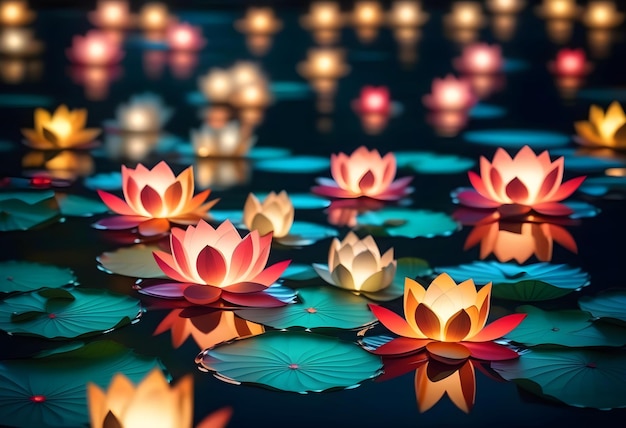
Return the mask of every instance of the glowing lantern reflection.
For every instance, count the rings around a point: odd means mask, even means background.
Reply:
[[[194,151],[198,157],[238,158],[247,156],[250,150],[256,141],[256,137],[252,133],[252,129],[246,126],[242,126],[236,122],[232,121],[219,128],[212,127],[207,124],[203,125],[200,129],[191,131],[191,139]]]

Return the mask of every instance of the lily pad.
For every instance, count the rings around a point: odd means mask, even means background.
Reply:
[[[99,190],[113,191],[122,189],[123,182],[122,180],[122,176],[120,172],[114,171],[116,172],[102,173],[98,174],[88,177],[84,178],[83,183],[87,188],[94,190]]]
[[[600,346],[614,346],[618,347],[626,345],[626,328],[614,324],[595,321],[589,312],[577,310],[566,310],[546,311],[530,305],[525,305],[517,308],[517,312],[528,314],[523,321],[511,332],[504,337],[509,340],[529,346],[546,345],[557,345],[571,347]]]
[[[75,289],[68,291],[57,289],[45,289],[10,297],[0,302],[0,329],[12,334],[32,335],[52,339],[67,339],[100,334],[130,323],[138,318],[142,311],[139,300],[126,296],[114,294],[106,290],[96,289]]]
[[[621,321],[626,323],[626,289],[617,289],[603,292],[595,296],[584,296],[579,299],[578,303],[581,310],[589,312],[595,317]]]
[[[507,114],[506,108],[500,106],[489,104],[483,103],[479,103],[471,109],[469,113],[469,117],[473,119],[490,119],[501,118]]]
[[[606,410],[626,407],[626,352],[622,350],[601,351],[588,349],[563,349],[555,350],[537,349],[526,353],[514,360],[494,362],[490,366],[506,380],[514,381],[521,387],[533,393],[550,397],[571,406],[593,408]]]
[[[358,227],[370,232],[376,236],[394,236],[412,238],[420,237],[431,238],[437,236],[448,236],[460,229],[460,224],[451,217],[444,213],[425,210],[414,210],[406,208],[388,208],[377,211],[366,212],[357,216]]]
[[[237,384],[251,384],[283,391],[302,393],[354,388],[363,382],[379,375],[382,368],[382,359],[364,350],[355,343],[343,341],[336,338],[305,332],[287,332],[273,331],[258,336],[229,343],[207,350],[198,357],[197,361],[201,368],[213,372],[218,379]]]
[[[102,253],[97,259],[99,269],[109,273],[138,278],[168,278],[159,267],[156,262],[153,256],[153,251],[162,251],[161,247],[154,245],[138,244],[133,246],[120,248],[114,251]]]
[[[57,221],[61,218],[61,213],[57,201],[54,196],[54,192],[38,192],[34,193],[26,192],[4,192],[0,193],[0,231],[5,231],[26,230],[42,226],[49,223]]]
[[[534,149],[545,149],[566,146],[571,141],[568,135],[555,132],[540,130],[518,129],[488,129],[484,130],[467,131],[463,135],[463,139],[468,142],[490,146],[494,146],[506,148],[521,148],[527,144]]]
[[[447,272],[455,281],[459,282],[472,278],[476,284],[483,285],[492,281],[492,296],[499,298],[520,301],[537,301],[548,300],[560,297],[582,288],[590,283],[589,274],[580,269],[563,264],[538,263],[525,265],[518,265],[514,263],[503,263],[495,261],[478,261],[472,263],[446,267],[437,267],[433,270],[438,274]]]
[[[94,215],[108,212],[109,210],[107,206],[99,200],[87,198],[77,195],[58,193],[55,196],[63,215],[72,216],[89,217]]]
[[[0,262],[0,271],[2,274],[0,277],[0,295],[3,293],[26,292],[44,288],[54,288],[68,286],[76,284],[76,277],[71,269],[27,261],[22,261],[12,260]]]
[[[235,311],[238,316],[250,321],[279,329],[285,329],[293,327],[300,327],[308,329],[323,328],[358,329],[375,322],[377,319],[369,309],[367,300],[351,293],[325,286],[300,289],[298,293],[300,302],[277,308],[265,309],[247,309]]]
[[[122,373],[135,383],[141,381],[152,369],[163,366],[154,358],[140,355],[114,341],[104,340],[60,349],[42,356],[25,360],[0,361],[0,419],[5,426],[26,427],[70,427],[89,426],[89,417],[86,391],[88,382],[92,382],[106,389],[115,374]]]
[[[304,264],[297,264],[291,263],[285,270],[281,276],[281,279],[285,280],[300,281],[304,281],[314,279],[319,277],[312,265]]]
[[[307,174],[321,171],[328,170],[330,166],[330,161],[328,157],[309,156],[302,155],[298,156],[283,157],[272,159],[268,159],[260,160],[254,163],[254,168],[261,171],[276,173]]]
[[[282,245],[296,247],[300,246],[311,245],[323,239],[336,236],[338,235],[338,231],[331,227],[309,222],[295,221],[292,226],[287,236],[279,238],[275,238],[276,242]]]
[[[474,160],[462,157],[452,154],[440,154],[424,151],[409,151],[405,152],[395,152],[398,168],[409,168],[422,174],[453,174],[465,172],[472,168],[475,164]]]
[[[289,198],[293,205],[296,210],[307,209],[322,209],[328,207],[331,203],[328,199],[317,196],[312,194],[304,193],[289,193]],[[255,194],[259,200],[265,200],[269,192],[255,192]]]
[[[378,301],[389,301],[397,298],[403,296],[406,277],[413,279],[422,276],[427,276],[432,274],[432,270],[427,261],[419,258],[406,257],[397,259],[397,264],[396,273],[390,286],[377,292],[360,292],[365,296],[371,300]]]
[[[564,168],[569,171],[575,171],[587,173],[594,172],[601,172],[609,168],[624,166],[624,162],[609,156],[587,155],[582,154],[573,149],[560,149],[556,150],[550,151],[551,156],[564,156]]]
[[[609,194],[618,194],[623,198],[626,193],[626,176],[611,176],[609,177],[595,177],[587,178],[577,190],[580,192],[590,196],[598,197],[605,196]]]

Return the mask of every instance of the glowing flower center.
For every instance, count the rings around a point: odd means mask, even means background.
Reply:
[[[333,61],[331,57],[327,56],[322,56],[317,59],[316,63],[316,67],[318,70],[323,72],[332,70],[333,66]]]
[[[328,23],[332,22],[333,18],[333,14],[332,10],[328,9],[321,9],[316,15],[316,19],[321,23]]]
[[[121,6],[113,4],[108,4],[110,5],[106,5],[104,10],[103,11],[103,15],[106,21],[112,22],[113,21],[120,19],[123,15],[123,10]]]
[[[299,365],[295,363],[292,363],[288,365],[288,368],[292,370],[296,370],[299,369]]]
[[[127,117],[128,121],[128,126],[132,129],[144,129],[149,126],[149,113],[144,109],[138,108],[140,109],[134,109],[129,112]]]
[[[448,85],[443,89],[442,94],[442,100],[445,104],[450,105],[456,105],[460,103],[462,99],[463,92],[459,86],[455,85]]]
[[[38,394],[30,397],[29,400],[34,403],[42,403],[46,401],[46,396]]]
[[[48,128],[58,137],[64,139],[68,137],[72,132],[72,126],[70,122],[64,118],[58,118],[53,120],[48,124]]]
[[[310,307],[306,309],[306,312],[310,313],[308,314],[313,314],[317,313],[317,310],[315,308],[311,307]]]
[[[87,50],[89,57],[94,58],[92,59],[97,59],[101,57],[105,54],[106,50],[106,47],[104,42],[99,40],[91,40],[88,45]]]
[[[180,28],[182,29],[177,29],[175,33],[174,34],[174,40],[177,45],[181,45],[182,46],[190,44],[192,40],[192,36],[191,31],[185,28]]]
[[[366,107],[369,109],[379,109],[383,107],[385,102],[384,97],[380,94],[375,93],[377,94],[371,94],[367,97],[366,102]]]
[[[483,50],[478,52],[474,54],[473,60],[474,64],[480,68],[486,68],[491,65],[492,62],[492,58],[489,52]]]
[[[6,48],[10,50],[17,51],[22,49],[26,46],[27,38],[24,33],[7,32],[3,41]]]
[[[251,27],[255,30],[263,30],[267,29],[270,25],[270,21],[268,16],[264,14],[257,14],[252,17],[251,22]]]
[[[5,6],[3,11],[4,13],[4,18],[8,20],[13,20],[19,18],[21,11],[21,10],[18,6],[13,4],[10,4]]]
[[[149,10],[145,15],[145,20],[146,20],[148,24],[155,26],[161,24],[162,24],[165,19],[164,14],[157,10]]]
[[[609,8],[604,5],[597,5],[592,8],[590,15],[591,15],[591,21],[597,24],[603,24],[607,23],[610,19],[610,12]]]

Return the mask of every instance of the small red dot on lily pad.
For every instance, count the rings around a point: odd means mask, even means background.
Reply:
[[[34,395],[29,398],[31,402],[37,403],[41,403],[46,401],[46,397],[44,395],[36,394],[38,395]]]
[[[299,368],[299,365],[295,363],[291,363],[293,364],[289,364],[288,367],[289,369],[296,370]]]
[[[311,314],[317,313],[317,310],[315,308],[311,307],[310,307],[306,309],[306,313],[307,312]]]

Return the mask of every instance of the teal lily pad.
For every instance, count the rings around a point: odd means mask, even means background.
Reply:
[[[302,155],[298,156],[292,156],[260,160],[254,163],[254,168],[258,170],[274,173],[307,174],[321,171],[328,170],[330,166],[330,161],[328,157],[309,156]]]
[[[84,178],[83,183],[87,188],[94,190],[99,190],[114,191],[122,189],[123,183],[121,172],[115,171],[116,172],[101,173],[93,175],[89,177]]]
[[[304,193],[289,193],[288,195],[291,202],[296,210],[307,209],[321,209],[325,208],[329,206],[331,202],[327,198],[323,198],[312,194]],[[255,196],[260,200],[265,200],[270,192],[254,192]]]
[[[317,272],[315,270],[312,265],[304,264],[291,263],[285,270],[281,276],[281,279],[285,280],[298,281],[305,281],[313,279],[318,278]]]
[[[517,308],[517,312],[528,314],[524,320],[511,332],[505,336],[506,339],[529,346],[546,345],[557,345],[569,347],[602,346],[613,346],[618,347],[626,345],[626,328],[614,324],[595,321],[589,312],[577,310],[566,310],[546,311],[530,305],[525,305]]]
[[[437,236],[449,236],[460,229],[460,224],[450,216],[444,213],[425,210],[415,210],[407,208],[387,208],[377,211],[372,211],[361,214],[357,217],[358,227],[359,228],[369,232],[376,236],[391,236],[413,238],[420,237],[431,238]]]
[[[70,216],[89,217],[98,214],[105,213],[109,211],[108,207],[104,203],[99,200],[84,197],[77,195],[58,193],[55,196],[59,205],[61,213],[64,215]]]
[[[231,383],[256,385],[283,391],[303,393],[355,388],[363,382],[379,375],[382,368],[382,359],[364,350],[355,343],[343,341],[336,338],[308,332],[290,332],[272,331],[253,337],[218,346],[205,351],[196,360],[202,369],[213,372],[218,379]]]
[[[327,238],[338,236],[338,231],[331,227],[324,225],[320,225],[315,223],[299,221],[295,221],[290,229],[289,234],[284,237],[273,239],[279,244],[290,247],[296,247],[310,245]]]
[[[550,151],[551,156],[564,156],[564,168],[569,171],[576,171],[585,173],[596,172],[601,172],[609,168],[624,166],[624,162],[611,156],[589,155],[578,152],[576,149],[567,148]]]
[[[585,180],[577,190],[578,191],[587,195],[597,197],[602,197],[611,194],[619,195],[622,199],[626,193],[626,176],[607,176],[605,177],[593,177],[585,179]]]
[[[514,263],[504,263],[493,261],[480,261],[456,266],[437,267],[433,270],[438,274],[445,272],[451,276],[455,281],[459,282],[472,278],[476,284],[483,285],[492,281],[492,296],[504,299],[520,301],[540,301],[558,298],[589,285],[590,281],[589,274],[580,269],[563,264],[538,263],[525,265],[518,265]]]
[[[404,295],[405,278],[408,277],[412,279],[423,276],[427,276],[432,274],[432,270],[427,261],[419,258],[406,257],[397,259],[397,266],[395,275],[390,286],[377,292],[361,292],[361,294],[370,299],[376,301],[391,301]]]
[[[505,379],[516,382],[520,387],[540,396],[545,396],[575,407],[585,407],[606,410],[626,407],[626,351],[622,350],[562,349],[557,350],[537,349],[523,354],[516,360],[492,362],[491,367]]]
[[[154,245],[138,244],[128,247],[123,247],[110,252],[105,252],[97,257],[98,268],[108,273],[138,278],[167,278],[156,262],[153,255],[153,251],[163,251],[161,247]]]
[[[84,344],[75,344],[30,359],[20,360],[0,361],[0,419],[4,426],[27,427],[56,427],[60,428],[89,426],[89,416],[87,400],[87,383],[92,382],[104,389],[108,387],[113,376],[118,373],[123,374],[136,384],[155,368],[162,368],[161,363],[154,358],[140,355],[114,341],[103,340]]]
[[[626,289],[618,289],[614,290],[606,291],[594,296],[584,296],[579,299],[578,303],[581,310],[591,313],[594,317],[603,318],[611,320],[617,320],[626,323]]]
[[[469,131],[463,134],[463,139],[470,143],[507,148],[521,148],[527,144],[535,150],[566,146],[571,141],[568,135],[550,131],[523,129],[486,129]]]
[[[7,231],[26,230],[45,225],[60,220],[61,214],[57,201],[54,196],[54,192],[0,192],[0,231]]]
[[[236,314],[242,318],[257,323],[279,329],[285,329],[293,327],[300,327],[308,329],[323,328],[358,329],[375,322],[377,319],[369,309],[367,300],[351,293],[325,286],[319,287],[301,288],[298,293],[300,302],[277,308],[265,309],[249,309],[237,310]]]
[[[115,294],[103,289],[80,289],[76,288],[70,291],[59,289],[45,289],[9,297],[0,302],[0,329],[12,334],[32,335],[52,339],[64,339],[95,335],[106,332],[130,323],[138,318],[142,312],[139,301],[127,296]]]
[[[405,152],[395,152],[397,164],[399,168],[409,168],[422,174],[453,174],[465,172],[472,168],[475,164],[474,160],[462,157],[452,154],[441,154],[425,151],[407,151]]]
[[[71,269],[27,261],[10,260],[0,262],[0,272],[2,272],[0,279],[0,295],[3,293],[26,292],[44,288],[55,288],[59,287],[72,286],[76,284],[76,277]]]

